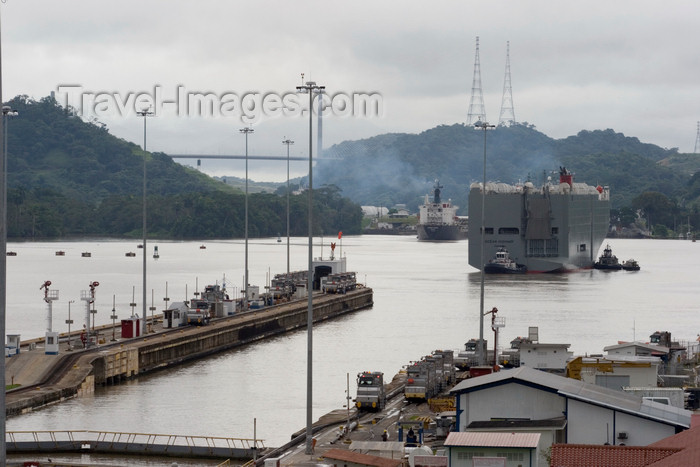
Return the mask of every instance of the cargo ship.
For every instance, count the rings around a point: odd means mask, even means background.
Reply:
[[[459,206],[453,206],[450,200],[442,202],[440,194],[443,187],[436,179],[433,189],[433,199],[431,203],[427,194],[425,198],[424,204],[419,207],[419,221],[416,227],[418,239],[428,241],[444,241],[463,240],[467,238],[467,222],[466,218],[459,218],[456,214]]]
[[[528,272],[562,272],[571,270],[592,268],[609,227],[610,213],[610,198],[609,187],[591,186],[584,183],[574,183],[573,174],[564,167],[560,167],[558,184],[548,181],[538,188],[531,182],[515,185],[500,183],[486,183],[486,194],[484,198],[484,250],[482,255],[481,244],[482,183],[473,183],[470,188],[469,201],[469,213],[473,225],[469,232],[469,264],[480,270],[485,262],[495,257],[500,248],[507,248],[511,258],[526,267]]]

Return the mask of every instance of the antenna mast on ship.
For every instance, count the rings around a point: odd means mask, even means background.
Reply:
[[[472,91],[468,112],[467,125],[471,126],[478,121],[486,121],[486,116],[481,85],[480,67],[479,48],[479,38],[477,35],[476,40],[476,47]]]
[[[510,63],[509,52],[509,41],[507,41],[507,46],[506,63],[504,83],[502,102],[498,126],[510,126],[516,122],[514,112],[511,81]]]

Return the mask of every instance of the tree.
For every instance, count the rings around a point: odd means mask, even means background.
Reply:
[[[644,192],[632,201],[633,208],[642,210],[644,215],[649,221],[650,225],[662,224],[667,226],[672,225],[674,216],[678,211],[676,204],[665,195],[658,192]]]

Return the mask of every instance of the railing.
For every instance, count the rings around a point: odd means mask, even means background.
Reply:
[[[97,450],[159,454],[168,452],[189,453],[195,455],[203,453],[224,452],[228,451],[249,452],[256,449],[260,451],[265,449],[264,441],[255,439],[165,434],[132,433],[84,430],[62,430],[58,431],[10,431],[6,433],[7,449],[20,448],[27,450],[49,451],[54,450]]]

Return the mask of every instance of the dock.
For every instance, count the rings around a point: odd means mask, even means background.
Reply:
[[[308,301],[303,299],[239,313],[227,317],[214,319],[207,326],[188,326],[166,329],[156,323],[151,323],[152,332],[140,337],[110,341],[105,340],[115,330],[110,326],[103,326],[104,341],[92,348],[67,351],[67,343],[62,341],[59,355],[46,355],[41,345],[42,339],[22,343],[19,354],[6,358],[6,383],[19,386],[8,390],[6,396],[6,417],[29,412],[40,407],[92,392],[97,385],[108,385],[149,372],[167,368],[307,326]],[[313,321],[317,323],[374,306],[372,288],[359,287],[344,294],[327,294],[315,293],[313,299]],[[78,338],[73,343],[82,346]]]

